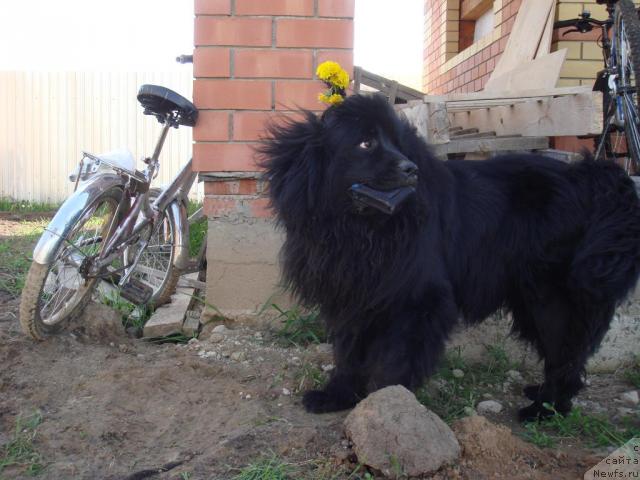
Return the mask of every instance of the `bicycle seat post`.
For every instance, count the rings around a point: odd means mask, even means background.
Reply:
[[[152,157],[150,158],[155,165],[157,163],[169,130],[174,123],[171,118],[171,114],[168,114],[163,123],[163,128],[161,132],[160,136],[158,140]]]

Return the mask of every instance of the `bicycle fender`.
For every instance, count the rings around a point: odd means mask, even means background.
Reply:
[[[176,268],[180,270],[186,269],[189,264],[189,228],[186,207],[183,203],[178,200],[173,200],[167,208],[169,215],[174,224],[175,230],[174,234],[175,236],[174,258],[173,262]]]
[[[113,174],[102,174],[90,179],[78,188],[62,205],[46,228],[34,249],[33,260],[38,263],[44,265],[51,263],[63,239],[69,232],[85,211],[100,194],[114,187],[124,187],[125,181],[121,176]]]

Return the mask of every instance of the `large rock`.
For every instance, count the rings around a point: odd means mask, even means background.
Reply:
[[[417,401],[414,395],[401,385],[382,389],[370,395],[358,404],[345,420],[346,435],[352,440],[355,452],[360,462],[381,471],[387,476],[393,478],[404,475],[413,476],[424,475],[438,470],[441,466],[455,461],[460,453],[460,447],[452,431],[440,418]]]

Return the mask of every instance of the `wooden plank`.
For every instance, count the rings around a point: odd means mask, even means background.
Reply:
[[[515,68],[521,64],[533,60],[537,50],[550,13],[552,4],[554,0],[523,0],[504,51],[501,56],[490,78],[496,78]]]
[[[541,89],[537,88],[533,89],[519,89],[518,91],[506,92],[486,92],[462,93],[434,96],[426,95],[423,100],[428,103],[430,102],[439,103],[446,102],[449,106],[452,102],[490,100],[495,99],[499,100],[532,98],[535,97],[561,96],[588,93],[592,91],[592,86],[574,86],[570,87],[561,87]]]
[[[485,87],[485,91],[497,91],[502,92],[514,91],[539,87],[550,89],[555,87],[560,76],[560,72],[567,54],[567,49],[563,49],[520,65],[500,76],[491,76]]]
[[[535,55],[535,58],[539,58],[551,52],[551,48],[553,33],[553,27],[555,18],[556,6],[557,1],[554,0],[552,4],[548,19]]]
[[[474,133],[471,133],[453,136],[452,141],[460,139],[480,138],[489,137],[494,137],[496,136],[496,132],[478,132]]]
[[[449,144],[438,145],[434,147],[435,155],[470,153],[488,153],[502,151],[523,151],[545,149],[549,147],[549,139],[546,137],[514,137],[503,137],[472,139],[452,140]]]
[[[558,136],[599,135],[602,130],[602,92],[590,92],[577,95],[550,97],[544,99],[520,103],[510,106],[503,106],[471,110],[463,112],[451,112],[449,116],[452,126],[458,126],[464,128],[478,128],[483,131],[495,131],[499,135],[521,134],[527,136]]]
[[[411,88],[405,85],[398,83],[393,80],[384,77],[365,70],[360,67],[355,67],[354,70],[360,86],[365,85],[373,88],[388,95],[395,90],[396,97],[405,101],[418,100],[422,99],[424,97],[424,93]],[[394,82],[397,83],[397,90],[395,88]]]
[[[461,135],[472,134],[479,133],[479,129],[475,128],[468,128],[466,129],[460,129],[460,130],[450,134],[451,137],[457,137]]]
[[[449,142],[449,127],[450,127],[447,109],[445,103],[425,103],[421,101],[411,102],[405,105],[396,105],[396,109],[399,113],[403,114],[410,123],[416,127],[418,134],[424,138],[430,144],[441,144]]]

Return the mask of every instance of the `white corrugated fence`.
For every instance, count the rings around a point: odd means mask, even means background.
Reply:
[[[153,117],[142,115],[142,109],[135,98],[140,85],[147,83],[165,86],[190,99],[192,95],[192,73],[190,67],[182,71],[165,73],[151,72],[136,73],[120,72],[0,72],[0,197],[41,202],[58,202],[64,200],[74,189],[68,178],[80,159],[82,150],[97,154],[122,147],[128,147],[138,161],[138,168],[142,168],[141,158],[152,154],[161,126]],[[171,130],[161,156],[161,171],[154,184],[159,185],[167,182],[192,155],[192,130],[186,126]]]

